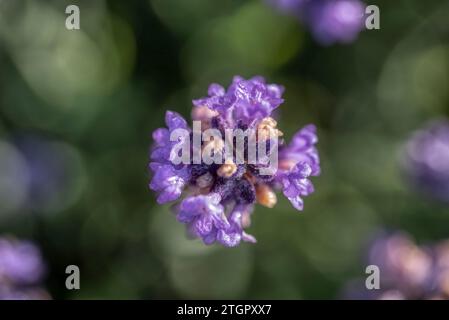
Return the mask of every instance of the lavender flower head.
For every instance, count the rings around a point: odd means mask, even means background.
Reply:
[[[364,287],[364,281],[352,283],[346,293],[346,298],[361,299],[395,300],[416,299],[445,299],[449,298],[449,243],[445,242],[430,246],[417,246],[407,234],[400,232],[393,233],[384,233],[378,236],[372,243],[368,252],[367,261],[367,265],[375,265],[379,268],[380,274],[380,290],[369,290]]]
[[[11,239],[1,238],[0,241],[0,299],[11,299],[15,300],[20,299],[33,299],[48,298],[48,294],[42,289],[39,286],[45,273],[45,266],[40,251],[35,245],[30,242]]]
[[[445,121],[437,121],[414,133],[406,145],[403,164],[407,175],[416,189],[420,190],[429,195],[444,201],[449,202],[449,122]]]
[[[270,0],[270,3],[280,10],[288,14],[294,15],[308,27],[317,41],[324,45],[330,45],[336,43],[349,43],[354,41],[363,28],[363,20],[365,7],[361,1],[357,0]]]
[[[303,210],[303,198],[313,193],[314,189],[309,177],[319,175],[320,169],[318,152],[315,146],[318,140],[315,125],[308,125],[295,134],[291,143],[286,145],[271,113],[283,103],[282,95],[285,88],[274,84],[267,84],[262,77],[255,77],[248,80],[236,76],[227,90],[218,84],[210,84],[207,96],[193,101],[192,117],[194,121],[192,130],[182,116],[174,112],[167,111],[165,121],[168,128],[160,128],[154,131],[153,136],[154,143],[151,154],[149,167],[153,173],[149,187],[157,193],[157,200],[159,204],[177,201],[175,208],[178,221],[186,225],[189,234],[200,239],[206,244],[219,243],[227,247],[233,247],[243,242],[256,242],[255,238],[244,231],[250,224],[252,211],[255,203],[272,208],[277,202],[275,190],[282,191],[296,209]],[[207,132],[216,132],[212,139],[201,140],[195,145],[195,123],[199,123],[199,131],[203,138]],[[230,132],[257,132],[253,135],[249,134],[242,139],[239,146],[237,135],[227,139]],[[176,161],[181,151],[192,157],[188,163]],[[278,165],[275,170],[266,172],[274,157]],[[251,163],[252,149],[260,161]],[[203,157],[206,152],[214,157],[212,163]],[[172,140],[171,136],[180,131],[186,133]],[[227,152],[229,140],[233,151]],[[204,155],[199,159],[195,158],[196,154]]]

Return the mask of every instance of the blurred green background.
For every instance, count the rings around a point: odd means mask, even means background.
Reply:
[[[407,186],[400,169],[400,148],[412,132],[430,119],[449,115],[449,2],[442,0],[364,1],[381,7],[381,30],[363,31],[354,44],[320,47],[294,18],[283,16],[260,0],[238,0],[48,1],[0,0],[0,234],[32,239],[40,246],[49,268],[46,286],[55,299],[103,298],[126,299],[176,298],[335,299],[346,280],[364,275],[363,248],[370,235],[379,228],[404,229],[420,241],[440,240],[449,236],[449,207],[422,197]],[[209,82],[217,82],[227,86],[236,74],[246,77],[262,75],[271,83],[284,84],[286,102],[281,106],[279,126],[288,138],[304,124],[315,123],[319,130],[322,175],[314,179],[316,192],[305,200],[305,210],[298,214],[282,196],[274,209],[257,208],[249,232],[258,238],[257,245],[244,244],[231,250],[186,239],[183,225],[177,222],[167,206],[159,206],[147,186],[149,179],[147,167],[152,130],[163,125],[164,112],[170,108],[189,118],[192,99],[206,95]],[[81,290],[71,292],[65,288],[65,266],[77,264],[81,271]],[[81,30],[70,31],[65,28],[65,7],[70,4],[78,4],[81,14]]]

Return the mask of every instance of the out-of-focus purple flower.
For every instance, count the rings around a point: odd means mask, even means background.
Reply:
[[[12,239],[0,238],[0,299],[5,300],[42,299],[49,299],[48,293],[39,287],[46,270],[40,251],[35,245],[27,241],[21,241]]]
[[[370,264],[376,264],[382,271],[382,281],[386,284],[391,284],[395,289],[407,292],[413,292],[417,295],[422,294],[431,277],[432,267],[432,259],[430,253],[426,249],[418,247],[409,237],[403,234],[395,234],[385,237],[381,237],[374,242],[371,248],[368,259]]]
[[[395,232],[397,233],[384,233],[377,237],[372,243],[369,249],[366,263],[369,265],[374,265],[378,267],[380,272],[380,289],[374,290],[368,290],[365,286],[364,280],[351,282],[347,287],[344,294],[345,298],[354,299],[372,299],[393,300],[416,299],[445,299],[449,298],[449,246],[448,242],[439,243],[433,246],[419,246],[414,243],[409,236],[403,233]]]
[[[324,45],[329,45],[337,42],[346,43],[354,42],[364,25],[364,4],[358,0],[314,0],[308,2],[302,15],[303,19],[308,26],[317,41]]]
[[[318,152],[315,146],[318,140],[315,126],[310,125],[301,130],[295,135],[291,144],[287,145],[282,138],[282,132],[277,129],[277,122],[271,115],[282,103],[283,87],[275,84],[267,84],[261,76],[248,79],[236,76],[227,89],[218,84],[210,84],[207,96],[193,101],[192,119],[200,121],[201,133],[208,129],[215,130],[219,136],[210,141],[201,141],[199,146],[192,142],[195,138],[195,131],[191,131],[181,116],[173,112],[167,112],[166,120],[167,128],[157,129],[153,135],[155,142],[151,156],[150,168],[154,173],[149,187],[158,193],[158,202],[162,203],[177,200],[185,189],[187,195],[176,208],[178,220],[186,225],[191,234],[202,239],[205,244],[219,243],[227,247],[234,247],[243,241],[255,243],[256,239],[244,231],[250,224],[250,217],[256,202],[267,207],[273,207],[277,201],[274,191],[281,190],[297,210],[303,210],[303,197],[311,194],[314,190],[309,177],[320,174],[320,168]],[[175,145],[188,146],[187,151],[192,155],[199,151],[207,150],[212,144],[218,150],[218,154],[225,155],[225,142],[228,131],[255,132],[253,136],[244,137],[240,146],[243,150],[238,150],[225,156],[220,163],[206,163],[203,158],[199,162],[173,164],[179,150]],[[279,167],[267,174],[267,161],[278,150]],[[170,133],[179,128],[185,129],[189,134],[183,135],[179,141],[170,142]],[[247,160],[252,149],[259,158],[259,162],[238,161],[238,152]],[[255,143],[255,149],[250,148],[250,142]],[[231,140],[235,147],[237,149],[236,140]]]
[[[433,278],[432,288],[433,288],[439,293],[433,297],[436,298],[449,299],[449,239],[443,242],[436,245],[433,252],[435,261],[434,267],[434,271],[435,275]]]
[[[4,285],[0,284],[0,300],[48,300],[52,297],[44,290],[40,288],[13,287],[9,285]]]
[[[20,132],[14,135],[11,141],[23,157],[26,167],[23,173],[27,175],[26,201],[24,202],[23,209],[29,209],[35,212],[59,212],[71,206],[79,197],[81,193],[84,180],[84,169],[82,160],[77,149],[67,143],[51,139],[40,135]]]
[[[3,239],[0,239],[0,278],[6,278],[15,283],[20,284],[32,284],[38,282],[42,277],[45,269],[39,249],[31,243],[26,241],[11,241]]]
[[[404,166],[406,172],[416,189],[420,190],[429,195],[444,201],[449,202],[449,122],[445,120],[441,120],[430,124],[424,128],[414,133],[408,142],[405,149]]]
[[[310,30],[317,41],[324,45],[330,45],[334,43],[349,43],[354,41],[363,28],[364,24],[364,14],[365,6],[361,1],[357,0],[272,0],[269,2],[282,11],[298,17]]]

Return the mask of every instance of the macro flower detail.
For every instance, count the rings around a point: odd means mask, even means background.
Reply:
[[[35,245],[30,242],[4,238],[0,238],[0,300],[48,299],[49,295],[39,286],[45,273],[45,266],[40,251]]]
[[[172,148],[175,143],[176,142],[170,141],[170,135],[174,130],[179,129],[188,129],[187,123],[183,117],[177,113],[168,111],[166,114],[165,121],[168,128],[161,128],[153,132],[153,138],[155,142],[154,149],[152,152],[151,157],[152,160],[161,163],[171,163],[170,161],[172,157]]]
[[[152,178],[148,187],[157,193],[157,201],[161,204],[174,201],[179,201],[173,207],[176,213],[178,221],[186,225],[189,234],[200,239],[206,244],[218,243],[229,248],[244,242],[256,243],[256,239],[244,230],[251,225],[251,216],[256,202],[271,209],[277,202],[276,191],[281,191],[297,210],[303,210],[304,198],[313,193],[314,189],[310,177],[320,175],[320,162],[316,145],[318,141],[315,125],[308,125],[294,135],[291,144],[285,143],[282,132],[277,128],[277,122],[272,114],[283,102],[283,87],[275,84],[267,84],[261,76],[248,79],[236,76],[227,89],[217,84],[210,84],[207,97],[193,100],[192,118],[193,122],[192,130],[181,116],[174,112],[168,111],[166,117],[167,128],[156,129],[153,134],[154,144],[151,151],[149,168],[152,172]]]
[[[287,172],[280,175],[280,179],[282,184],[283,193],[297,210],[303,210],[303,201],[302,197],[306,196],[314,192],[313,186],[311,182],[308,178],[311,174],[312,170],[310,166],[306,163],[302,162],[297,164],[291,169]]]
[[[167,164],[163,164],[155,162],[150,163],[150,167],[155,173],[153,178],[150,184],[151,189],[158,192],[157,202],[160,204],[166,203],[178,199],[181,194],[183,189],[187,182],[189,175],[187,169],[185,168],[176,169],[173,165]]]
[[[208,91],[209,97],[199,99],[193,101],[194,106],[199,108],[206,107],[219,113],[226,121],[228,125],[236,125],[236,121],[243,124],[248,125],[264,118],[269,116],[283,101],[281,97],[284,90],[282,86],[266,84],[262,77],[256,77],[246,80],[241,77],[236,76],[227,91],[221,86],[217,84],[212,84]]]
[[[213,194],[209,195],[200,195],[188,197],[181,202],[177,217],[178,221],[188,224],[190,231],[195,235],[202,238],[205,243],[207,244],[215,242],[217,238],[217,233],[221,230],[225,230],[229,229],[230,225],[224,214],[224,208],[220,203],[221,197],[217,194]]]
[[[415,132],[406,144],[403,159],[403,166],[408,177],[412,185],[418,190],[434,198],[447,202],[449,202],[449,122],[445,120],[432,122],[424,128]]]
[[[158,129],[153,132],[153,139],[155,142],[151,155],[151,159],[150,168],[155,174],[150,184],[150,188],[158,193],[157,202],[161,204],[176,200],[181,194],[183,189],[189,178],[188,169],[184,166],[174,166],[171,161],[173,154],[172,152],[174,144],[177,143],[170,140],[170,134],[177,129],[188,129],[187,122],[178,114],[174,112],[167,112],[166,115],[165,121],[168,128],[162,128]]]
[[[313,125],[308,125],[296,133],[293,137],[291,142],[280,150],[280,168],[290,168],[295,164],[301,162],[307,163],[311,169],[311,175],[320,175],[320,166],[318,152],[315,146],[318,141],[318,138],[316,132],[316,127]]]
[[[363,20],[365,7],[361,1],[357,0],[270,0],[269,3],[282,12],[295,16],[308,27],[316,40],[323,45],[330,45],[336,43],[349,43],[355,40],[362,29],[364,25]]]

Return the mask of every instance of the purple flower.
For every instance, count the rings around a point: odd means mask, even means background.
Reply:
[[[45,273],[45,266],[39,249],[33,244],[27,241],[21,241],[12,239],[0,238],[0,300],[46,299],[51,297],[42,289],[39,286]]]
[[[163,163],[171,163],[170,160],[172,157],[171,151],[173,146],[178,142],[176,141],[170,141],[170,135],[174,130],[179,129],[188,129],[187,123],[182,116],[175,112],[167,111],[165,118],[165,122],[168,128],[162,128],[156,129],[153,133],[153,139],[155,143],[152,150],[151,155],[151,159],[156,162]]]
[[[188,197],[181,202],[177,217],[178,221],[188,224],[190,228],[189,228],[196,236],[201,237],[205,244],[210,244],[216,241],[219,230],[224,230],[229,229],[230,225],[225,215],[223,206],[220,204],[221,198],[218,194],[211,194],[209,195],[200,195]]]
[[[199,107],[207,107],[212,110],[217,111],[228,123],[231,127],[237,124],[236,121],[248,125],[256,120],[260,120],[271,115],[272,111],[278,107],[283,102],[282,95],[284,87],[273,84],[266,84],[264,78],[260,77],[256,77],[246,80],[239,76],[236,76],[227,91],[218,84],[211,84],[208,91],[209,97],[199,99],[193,101],[194,106]]]
[[[320,162],[318,152],[315,146],[318,141],[318,138],[316,132],[316,127],[313,125],[308,125],[296,133],[289,144],[283,147],[279,152],[280,168],[291,168],[297,163],[302,162],[306,163],[311,167],[311,176],[316,176],[320,174]]]
[[[438,298],[449,299],[449,240],[447,240],[438,244],[437,244],[433,251],[434,255],[435,264],[434,265],[434,272],[433,283],[432,287],[435,288],[438,293]]]
[[[349,43],[354,41],[363,28],[364,24],[364,12],[365,8],[363,3],[358,0],[270,0],[274,5],[281,10],[296,16],[308,27],[317,41],[324,45],[330,45],[338,42],[343,43]]]
[[[155,142],[151,156],[150,168],[154,173],[149,187],[157,193],[158,204],[182,199],[175,208],[178,221],[186,225],[190,234],[201,239],[206,244],[219,243],[227,247],[234,247],[243,241],[255,243],[256,239],[244,231],[250,226],[251,216],[255,203],[272,208],[277,202],[275,190],[282,191],[296,209],[303,210],[303,198],[314,192],[310,177],[320,174],[320,166],[318,152],[315,146],[318,140],[315,126],[308,125],[294,136],[291,144],[287,145],[282,138],[282,132],[277,129],[277,122],[271,115],[282,103],[283,87],[275,84],[267,84],[262,77],[255,77],[247,80],[236,75],[228,89],[216,84],[210,84],[207,97],[193,100],[192,118],[200,122],[200,136],[210,130],[219,134],[211,140],[206,140],[195,146],[196,132],[191,130],[181,116],[173,112],[167,112],[166,121],[167,128],[157,129],[152,136]],[[180,151],[185,149],[189,156],[194,155],[199,151],[202,156],[199,162],[192,161],[175,164]],[[239,146],[236,136],[230,141],[226,139],[229,130],[250,133],[243,136]],[[206,162],[203,157],[204,153],[211,147],[218,156],[218,161]],[[186,133],[176,141],[170,141],[170,135],[177,129],[185,129]],[[268,171],[272,157],[279,161],[280,166],[272,171]],[[229,143],[236,148],[230,153],[225,152]],[[258,158],[258,162],[252,162],[250,156],[253,152]],[[185,190],[186,196],[181,198]]]
[[[184,187],[187,183],[189,178],[189,173],[187,167],[181,167],[180,169],[176,169],[174,165],[168,164],[162,164],[157,162],[153,162],[149,164],[152,171],[153,170],[154,174],[153,178],[150,183],[150,188],[154,191],[158,192],[157,203],[162,204],[173,201],[179,198],[182,192]]]
[[[173,155],[172,151],[174,146],[178,141],[170,141],[170,134],[177,129],[188,129],[187,122],[178,113],[168,111],[166,114],[165,121],[168,128],[162,128],[156,129],[153,133],[153,139],[155,143],[152,150],[150,168],[155,174],[149,185],[151,190],[158,192],[157,202],[160,204],[166,203],[178,199],[181,194],[184,187],[188,181],[189,177],[189,172],[187,167],[180,165],[174,166],[170,160],[172,159]]]
[[[368,259],[370,264],[376,264],[382,271],[382,280],[386,286],[392,286],[396,289],[406,292],[416,292],[417,295],[425,288],[431,276],[432,266],[432,261],[430,253],[426,249],[418,247],[407,235],[399,233],[380,237],[373,243],[370,250]]]
[[[288,171],[281,173],[277,179],[279,180],[282,185],[283,193],[297,210],[303,210],[303,205],[304,205],[302,197],[307,196],[314,192],[313,186],[311,182],[308,178],[312,172],[311,166],[304,162],[301,162],[296,164],[293,168]]]
[[[318,141],[316,133],[316,127],[313,125],[308,125],[299,131],[294,135],[290,144],[282,146],[279,152],[279,172],[276,177],[277,184],[281,186],[283,193],[297,210],[303,210],[303,197],[307,196],[314,192],[314,188],[309,178],[311,176],[316,176],[320,174],[320,162],[318,152],[315,146]]]
[[[244,205],[237,205],[233,210],[229,218],[230,226],[229,230],[220,237],[220,242],[226,245],[233,237],[227,235],[231,234],[235,234],[239,236],[233,238],[238,238],[240,237],[243,241],[252,243],[256,243],[256,239],[252,236],[243,231],[243,226],[244,222],[248,220],[251,213],[253,209],[252,206]]]
[[[407,235],[401,232],[389,233],[383,232],[372,242],[369,249],[366,263],[369,265],[374,265],[378,267],[380,272],[380,289],[376,290],[368,290],[364,285],[364,281],[354,281],[349,284],[345,291],[345,297],[351,299],[387,299],[391,300],[416,299],[449,299],[449,243],[447,241],[430,246],[419,246]]]
[[[308,2],[304,10],[303,18],[317,41],[324,45],[329,45],[336,42],[347,43],[353,42],[357,37],[363,27],[364,7],[363,3],[357,0],[316,0]]]
[[[221,196],[217,193],[213,193],[208,195],[200,195],[188,197],[181,202],[177,218],[179,221],[188,225],[188,229],[193,235],[202,239],[205,244],[211,244],[217,241],[227,247],[233,247],[239,244],[241,240],[249,242],[255,242],[255,238],[242,231],[242,214],[245,214],[247,211],[245,206],[236,206],[228,218],[225,214],[223,206],[220,204],[221,200]]]
[[[0,300],[47,300],[51,299],[50,295],[44,290],[40,288],[26,288],[12,287],[8,285],[4,285],[0,284]]]
[[[406,172],[410,180],[416,189],[420,190],[429,195],[444,201],[449,202],[449,122],[444,120],[431,123],[423,129],[415,132],[406,145],[403,164]]]
[[[0,278],[7,278],[8,280],[18,284],[32,284],[38,282],[42,277],[45,269],[39,249],[31,243],[26,241],[13,241],[2,239],[0,239]]]

